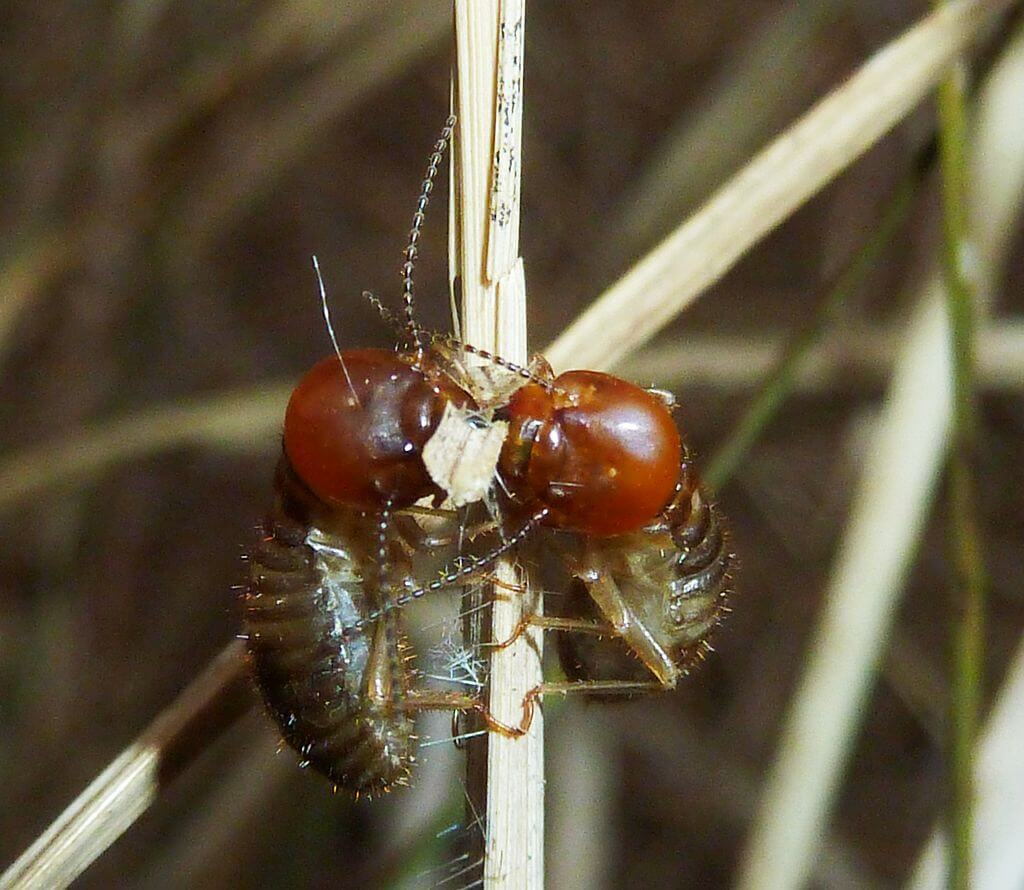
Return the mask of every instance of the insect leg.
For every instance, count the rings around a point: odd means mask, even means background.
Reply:
[[[603,568],[599,571],[588,573],[585,583],[588,593],[612,626],[615,632],[644,663],[661,684],[668,688],[674,687],[682,671],[671,656],[655,638],[643,621],[639,620],[620,592],[609,571]]]
[[[529,730],[537,700],[547,695],[557,694],[564,697],[570,695],[631,695],[656,693],[666,691],[671,687],[659,681],[595,680],[545,682],[536,686],[527,693],[523,702],[523,719],[519,729],[524,733]]]
[[[583,681],[547,682],[537,685],[527,693],[522,703],[523,715],[519,726],[512,726],[497,719],[479,699],[459,693],[439,693],[435,696],[414,699],[406,704],[407,709],[442,709],[471,710],[479,713],[490,730],[511,738],[521,737],[529,731],[538,699],[546,695],[555,694],[566,696],[570,694],[621,695],[649,694],[664,691],[670,687],[658,681],[587,680]]]
[[[656,680],[644,681],[613,680],[592,680],[545,682],[535,687],[528,694],[529,699],[554,694],[564,695],[573,694],[629,694],[667,691],[669,687]]]
[[[422,710],[441,710],[472,711],[480,714],[489,729],[507,737],[519,737],[528,730],[528,725],[518,727],[507,724],[497,719],[478,697],[466,693],[425,690],[418,690],[409,693],[401,706],[405,712],[414,712]]]
[[[568,632],[587,633],[603,636],[614,635],[617,631],[610,623],[585,619],[570,618],[542,615],[526,615],[520,621],[509,638],[503,641],[488,644],[489,648],[502,649],[509,647],[530,627],[537,627],[542,629]]]

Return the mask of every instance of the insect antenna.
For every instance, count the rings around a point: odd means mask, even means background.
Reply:
[[[418,254],[418,244],[428,204],[440,163],[451,140],[456,120],[455,115],[450,115],[447,119],[428,162],[428,166],[416,207],[402,266],[403,288],[403,306],[405,318],[405,331],[419,352],[423,349],[421,330],[415,319],[413,287],[413,272],[416,258]]]
[[[539,375],[527,367],[517,364],[491,352],[472,345],[451,334],[432,331],[425,331],[417,326],[421,346],[424,336],[432,342],[440,342],[477,356],[541,386],[549,392],[556,392],[560,390],[548,379]],[[385,306],[379,297],[369,291],[363,291],[362,295],[379,314],[384,323],[392,327],[403,337],[407,332],[407,326],[394,311]]]
[[[382,601],[386,601],[390,583],[390,571],[388,547],[388,532],[393,505],[393,498],[389,497],[378,513],[377,530],[377,557],[376,561],[378,586],[378,594]]]
[[[432,332],[430,337],[436,341],[441,341],[481,358],[541,386],[549,392],[557,392],[560,390],[550,380],[543,377],[526,367],[512,362],[486,350],[474,346],[448,334]]]
[[[377,552],[376,557],[378,602],[382,611],[386,610],[391,601],[391,573],[389,547],[389,531],[394,502],[393,498],[389,497],[379,511],[377,518]],[[400,676],[402,669],[402,655],[397,640],[398,630],[393,623],[385,628],[389,641],[388,650],[391,654],[391,676]]]
[[[400,336],[404,337],[407,332],[406,324],[395,312],[383,304],[382,300],[369,290],[363,290],[362,295],[378,313],[385,324],[393,328]]]
[[[492,564],[515,547],[537,527],[549,513],[549,509],[543,506],[510,536],[499,545],[483,555],[474,558],[461,567],[447,571],[438,578],[426,585],[403,593],[344,628],[342,634],[347,635],[356,633],[386,614],[428,594],[453,585],[476,573],[485,567]]]
[[[348,369],[337,340],[331,319],[324,282],[316,255],[312,255],[312,263],[317,279],[323,313],[328,333],[336,355],[340,363],[351,393],[358,406],[362,408],[358,395],[353,385]]]

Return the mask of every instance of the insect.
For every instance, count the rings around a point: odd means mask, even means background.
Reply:
[[[509,639],[495,645],[508,646],[530,626],[561,632],[559,651],[568,682],[545,682],[531,690],[523,702],[523,720],[513,733],[527,732],[536,700],[547,694],[633,695],[670,689],[710,648],[707,638],[726,612],[735,561],[720,513],[700,483],[691,455],[673,419],[674,400],[670,394],[646,389],[602,372],[575,370],[556,376],[537,356],[530,364],[536,378],[518,388],[499,413],[510,423],[497,468],[504,512],[529,516],[525,527],[538,523],[547,526],[572,577],[565,616],[526,616]]]
[[[283,455],[276,479],[277,503],[251,555],[251,579],[243,604],[256,681],[285,738],[308,762],[339,785],[357,793],[382,791],[406,781],[414,758],[414,713],[433,709],[477,711],[491,729],[515,736],[528,731],[536,699],[548,693],[631,694],[669,689],[707,647],[707,636],[724,611],[733,560],[718,512],[702,489],[672,414],[671,397],[603,373],[578,370],[556,376],[539,356],[526,369],[442,335],[423,331],[415,321],[412,275],[424,213],[455,120],[450,118],[431,157],[402,265],[404,321],[370,297],[384,318],[398,327],[402,350],[338,349],[321,285],[325,319],[336,352],[313,367],[295,388],[286,413]],[[420,689],[408,668],[400,608],[413,600],[467,579],[522,542],[541,525],[549,529],[572,577],[565,616],[526,616],[506,646],[531,625],[572,635],[561,638],[560,653],[569,682],[543,683],[527,694],[520,726],[500,724],[476,696]],[[489,396],[500,452],[464,501],[492,495],[500,514],[516,518],[519,526],[489,551],[423,585],[416,558],[433,545],[408,510],[420,500],[444,496],[427,453],[450,412],[478,409],[479,381],[460,359],[466,351],[516,376],[516,384]]]
[[[320,281],[325,317],[335,353],[312,367],[293,391],[285,416],[282,456],[275,479],[276,503],[250,553],[250,579],[241,604],[255,680],[286,741],[312,766],[352,793],[377,793],[407,781],[415,750],[413,714],[424,709],[476,710],[496,729],[512,732],[492,719],[478,699],[470,695],[417,688],[407,662],[408,649],[397,608],[411,600],[469,578],[516,545],[547,513],[543,509],[489,552],[417,587],[424,570],[415,563],[436,544],[406,510],[418,501],[443,495],[428,471],[422,454],[448,410],[473,405],[473,399],[459,381],[460,367],[449,351],[433,346],[414,320],[412,278],[417,243],[436,170],[451,136],[454,119],[449,119],[431,157],[405,254],[403,292],[407,348],[397,352],[378,349],[339,350]],[[502,362],[513,374],[533,374]]]
[[[535,699],[547,693],[625,695],[673,688],[688,668],[708,650],[707,636],[720,621],[731,586],[731,571],[735,562],[718,511],[701,486],[690,454],[672,418],[672,395],[646,390],[611,375],[590,371],[570,371],[554,377],[547,368],[550,386],[528,383],[512,395],[508,408],[510,428],[498,469],[513,502],[526,510],[547,509],[544,524],[562,531],[564,558],[572,575],[566,616],[526,616],[511,640],[530,625],[569,633],[560,639],[560,657],[569,682],[545,683],[532,690],[524,704],[523,729],[528,728]]]

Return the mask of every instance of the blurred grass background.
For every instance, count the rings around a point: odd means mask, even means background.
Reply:
[[[450,16],[441,0],[333,3],[287,0],[212,6],[182,0],[87,5],[56,1],[4,7],[0,147],[0,622],[0,862],[12,860],[237,631],[231,586],[244,580],[240,551],[269,500],[282,390],[327,349],[308,256],[320,256],[342,345],[386,344],[389,336],[358,296],[364,287],[395,298],[400,255],[424,161],[449,104]],[[910,308],[909,289],[939,250],[940,198],[933,170],[912,198],[906,223],[837,313],[825,337],[839,359],[790,398],[720,491],[743,565],[734,610],[707,665],[675,694],[619,707],[567,705],[551,717],[548,773],[550,886],[728,887],[805,653],[898,337]],[[530,5],[528,22],[522,247],[531,299],[531,342],[542,344],[798,113],[929,9],[925,2],[575,2]],[[378,887],[397,880],[432,814],[413,811],[439,794],[348,804],[276,750],[270,724],[256,711],[228,734],[79,882],[82,887]],[[691,376],[637,355],[643,383],[671,384],[680,397],[685,428],[704,464],[740,417],[762,375],[737,373],[764,344],[776,345],[813,321],[816,306],[871,232],[936,126],[928,103],[761,244],[650,348],[648,358],[704,349],[714,358]],[[949,585],[947,519],[942,498],[920,543],[881,672],[874,686],[812,882],[818,887],[893,887],[909,873],[943,803]],[[1024,339],[1020,338],[1024,234],[1017,224],[987,322],[1012,340],[996,375],[981,350],[978,497],[990,587],[987,659],[990,692],[996,688],[1024,627],[1021,544],[1024,539]],[[447,327],[444,215],[437,207],[428,221],[417,284],[426,325]],[[869,362],[849,341],[873,343]],[[212,414],[186,409],[216,397]]]

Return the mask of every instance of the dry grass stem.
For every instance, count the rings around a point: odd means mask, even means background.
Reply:
[[[36,841],[0,877],[0,887],[22,890],[56,890],[67,886],[100,855],[156,800],[160,793],[216,735],[225,729],[250,703],[244,694],[242,646],[238,641],[226,647],[208,668],[152,723],[148,729],[101,773]]]
[[[81,434],[53,444],[15,454],[0,460],[0,507],[12,505],[34,493],[58,486],[80,482],[114,466],[160,451],[190,443],[218,446],[252,447],[253,443],[269,444],[280,428],[283,410],[294,383],[288,383],[265,389],[230,392],[219,396],[155,408],[85,430]]]
[[[788,340],[782,333],[750,335],[682,334],[669,343],[649,347],[624,359],[616,367],[628,378],[669,388],[700,386],[744,390],[758,385],[773,368]],[[875,381],[887,376],[905,334],[905,328],[844,327],[840,335],[825,335],[824,341],[809,351],[795,382],[798,392],[827,392],[839,386],[849,386],[857,377]],[[978,384],[984,389],[1016,391],[1024,385],[1024,321],[998,320],[980,331],[978,338]]]
[[[522,0],[455,1],[458,127],[455,153],[458,244],[454,247],[463,294],[462,325],[466,341],[524,364],[527,358],[525,280],[518,245],[521,143],[524,6]],[[482,884],[488,888],[542,888],[544,875],[543,718],[538,710],[528,735],[518,740],[492,734],[487,738],[485,845]],[[539,634],[528,634],[509,647],[495,651],[490,662],[489,706],[497,718],[511,725],[519,724],[526,693],[542,680]],[[531,608],[523,574],[510,559],[497,566],[498,581],[524,590],[512,596],[495,596],[492,619],[492,639],[509,639],[525,609]]]
[[[724,273],[750,248],[878,140],[928,93],[945,69],[969,43],[988,16],[1009,5],[1007,0],[959,0],[932,14],[876,54],[844,84],[835,90],[752,160],[692,216],[591,305],[553,344],[547,355],[555,369],[569,367],[607,368],[648,340]]]
[[[0,459],[0,510],[57,486],[84,484],[107,469],[166,450],[193,444],[209,448],[258,449],[272,446],[294,381],[290,380],[171,405],[160,406],[88,428],[63,441],[31,448]],[[620,361],[616,367],[627,378],[672,389],[687,386],[742,390],[757,386],[774,365],[788,338],[781,332],[752,336],[687,333],[667,344],[651,346]],[[851,384],[851,378],[881,379],[889,372],[905,331],[879,328],[845,328],[841,337],[830,338],[809,352],[794,387],[800,392],[823,392]],[[1024,387],[1024,321],[997,320],[979,332],[977,377],[981,389],[1014,391]]]
[[[927,513],[939,467],[944,458],[951,420],[950,343],[941,277],[936,270],[923,290],[917,315],[908,335],[861,481],[826,596],[826,606],[809,649],[808,664],[785,723],[779,749],[746,853],[740,886],[747,888],[789,888],[803,885],[858,725],[858,716],[888,631],[895,603]],[[970,204],[972,218],[989,217],[985,226],[975,231],[978,262],[974,273],[979,292],[990,291],[1008,241],[1002,233],[1011,230],[1024,195],[1020,187],[1011,202],[1005,194],[1005,183],[1024,185],[1024,144],[1011,141],[1024,130],[1009,128],[992,111],[1005,108],[1008,96],[1024,94],[1024,67],[1019,58],[1023,46],[1018,39],[997,63],[979,96],[972,156]],[[978,164],[995,158],[1001,158],[1001,176],[975,176]]]
[[[609,226],[610,250],[644,246],[674,223],[764,144],[764,138],[805,106],[815,91],[815,80],[805,61],[816,50],[815,41],[825,24],[836,17],[848,0],[797,0],[769,14],[747,41],[723,64],[721,73],[708,88],[709,103],[695,115],[689,108],[655,150],[627,199],[622,202],[619,221]]]

